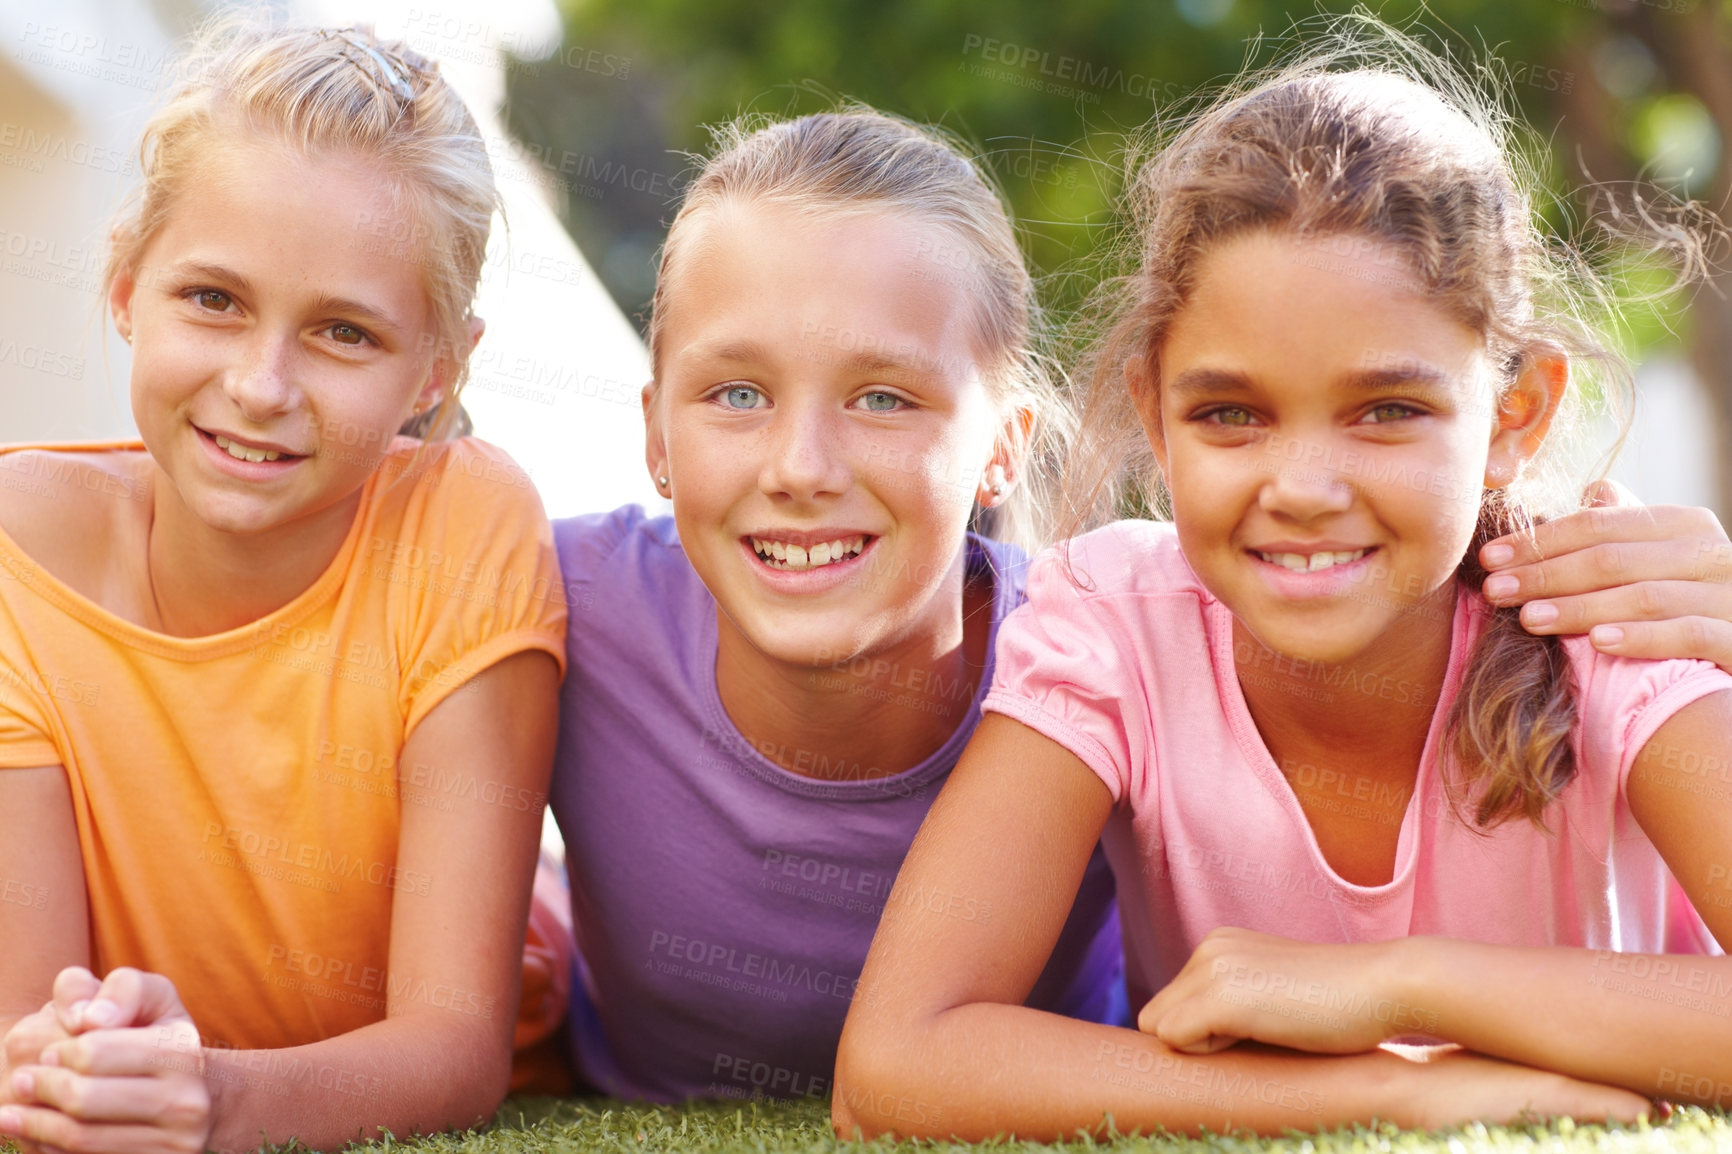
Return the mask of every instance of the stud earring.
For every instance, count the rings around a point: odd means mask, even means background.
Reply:
[[[987,471],[983,484],[986,492],[994,499],[1001,497],[1005,491],[1006,483],[1002,465],[993,464]]]
[[[657,482],[659,488],[666,489],[669,485],[669,480],[665,475],[657,477]]]

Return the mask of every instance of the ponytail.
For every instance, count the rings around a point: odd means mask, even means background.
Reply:
[[[1464,680],[1447,720],[1444,747],[1454,751],[1457,770],[1444,780],[1455,810],[1472,826],[1485,831],[1518,814],[1544,828],[1542,813],[1576,775],[1577,767],[1570,739],[1577,712],[1570,667],[1559,637],[1531,635],[1521,626],[1518,607],[1495,607],[1467,663]],[[1485,491],[1473,540],[1457,572],[1458,579],[1477,590],[1488,575],[1478,559],[1480,549],[1493,538],[1532,527],[1502,489]]]

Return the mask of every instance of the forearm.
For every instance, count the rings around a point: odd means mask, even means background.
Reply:
[[[280,1144],[293,1137],[312,1149],[337,1149],[351,1141],[375,1139],[383,1128],[399,1136],[475,1126],[489,1120],[506,1094],[511,1054],[499,1024],[485,1020],[470,1023],[451,1016],[416,1015],[389,1019],[337,1037],[295,1048],[247,1051],[203,1050],[206,1083],[211,1092],[213,1121],[210,1147],[217,1151],[250,1150],[265,1142]]]
[[[1075,1137],[1079,1131],[1105,1134],[1108,1115],[1119,1132],[1250,1130],[1264,1134],[1325,1128],[1382,1118],[1413,1124],[1403,1113],[1409,1099],[1398,1090],[1409,1063],[1383,1051],[1340,1058],[1311,1056],[1245,1045],[1207,1056],[1184,1055],[1137,1031],[1082,1022],[1019,1006],[975,1002],[937,1014],[924,1027],[892,1040],[862,1037],[839,1065],[835,1094],[836,1118],[843,1131],[856,1124],[870,1137],[889,1132],[904,1136],[978,1141],[1008,1133],[1027,1140],[1056,1141]]]
[[[1517,948],[1438,938],[1409,939],[1395,971],[1405,985],[1403,1000],[1437,1015],[1434,1034],[1473,1050],[1579,1078],[1627,1088],[1639,1094],[1732,1106],[1732,958],[1694,955],[1642,955],[1572,948]]]

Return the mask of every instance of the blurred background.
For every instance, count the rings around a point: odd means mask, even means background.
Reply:
[[[981,154],[1011,200],[1053,311],[1061,318],[1081,300],[1113,239],[1123,140],[1158,112],[1281,50],[1293,20],[1350,7],[1242,0],[836,0],[771,5],[755,0],[297,0],[269,5],[282,13],[328,22],[368,21],[440,60],[494,134],[494,153],[510,202],[510,237],[498,236],[479,309],[489,320],[467,401],[479,434],[504,446],[529,468],[555,516],[653,497],[642,467],[638,390],[648,371],[640,340],[657,248],[710,125],[746,112],[780,114],[816,110],[848,97],[952,129]],[[0,41],[0,434],[6,441],[127,436],[126,347],[101,332],[96,291],[105,222],[132,180],[132,146],[177,38],[212,7],[197,0],[2,0]],[[1596,214],[1630,210],[1635,196],[1670,193],[1726,210],[1730,182],[1722,137],[1732,122],[1732,19],[1718,0],[1432,0],[1428,7],[1391,0],[1368,7],[1396,25],[1419,19],[1433,45],[1493,66],[1530,125],[1555,202],[1547,211],[1563,235],[1591,244]],[[1620,338],[1639,361],[1637,429],[1614,472],[1647,501],[1705,504],[1731,512],[1732,273],[1724,267],[1690,297],[1628,307]]]

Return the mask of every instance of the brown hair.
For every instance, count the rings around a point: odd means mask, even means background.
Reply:
[[[1167,506],[1132,391],[1159,389],[1157,351],[1190,293],[1201,256],[1230,236],[1269,229],[1326,239],[1369,239],[1392,248],[1438,306],[1480,333],[1507,386],[1542,342],[1561,347],[1609,399],[1628,392],[1628,371],[1583,318],[1589,304],[1608,298],[1579,257],[1541,235],[1511,135],[1517,127],[1454,68],[1395,31],[1367,19],[1373,43],[1354,42],[1343,24],[1330,26],[1337,45],[1288,64],[1261,82],[1242,80],[1217,102],[1153,141],[1160,153],[1145,165],[1133,154],[1128,207],[1138,246],[1134,273],[1111,282],[1087,362],[1078,455],[1065,477],[1072,532],[1133,509],[1163,511]],[[1535,821],[1577,772],[1569,739],[1577,714],[1569,667],[1557,638],[1527,634],[1515,609],[1495,609],[1471,659],[1446,729],[1459,769],[1450,794],[1480,829],[1519,814]],[[1481,544],[1575,506],[1560,425],[1576,406],[1577,384],[1539,455],[1508,489],[1483,491],[1473,542],[1457,575],[1476,589],[1486,575],[1476,559]],[[1127,377],[1126,366],[1135,357],[1145,372]],[[1362,66],[1342,71],[1344,56]]]
[[[741,120],[715,130],[715,150],[688,184],[661,251],[648,331],[652,365],[659,371],[669,287],[679,272],[684,238],[694,217],[730,202],[766,202],[809,213],[896,212],[943,227],[960,241],[965,260],[945,264],[945,275],[961,276],[974,309],[974,338],[986,361],[981,365],[1000,405],[1027,409],[1036,415],[1022,480],[1002,503],[975,515],[983,532],[1031,547],[1045,539],[1046,477],[1061,453],[1066,411],[1056,398],[1051,361],[1039,351],[1045,324],[1004,198],[958,142],[934,127],[915,124],[869,108],[855,106],[781,122]]]
[[[434,310],[438,356],[452,365],[452,379],[429,434],[443,437],[462,411],[452,402],[467,374],[468,324],[494,214],[501,207],[483,137],[463,101],[438,73],[437,65],[400,42],[380,40],[367,28],[274,27],[247,13],[229,13],[203,25],[179,66],[179,80],[169,100],[148,121],[139,147],[142,184],[115,223],[104,276],[104,290],[122,269],[136,264],[171,212],[176,195],[205,154],[246,132],[307,154],[357,154],[375,159],[404,216],[378,239],[419,268]]]

